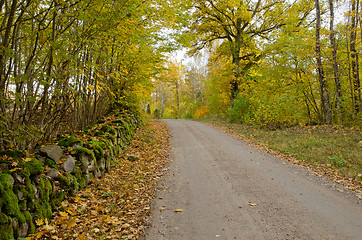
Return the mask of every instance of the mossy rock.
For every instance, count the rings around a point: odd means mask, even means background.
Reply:
[[[24,223],[25,222],[25,218],[23,214],[21,212],[18,203],[18,199],[14,192],[13,191],[13,186],[10,182],[10,177],[12,177],[8,174],[1,174],[0,177],[0,183],[1,187],[0,188],[1,190],[0,195],[1,193],[1,198],[2,212],[3,212],[8,215],[8,216],[17,218],[20,223]]]
[[[63,190],[59,190],[61,191],[56,191],[55,193],[55,197],[51,199],[50,204],[53,209],[55,209],[59,207],[60,205],[61,207],[61,202],[64,200],[65,196],[65,191]]]
[[[26,152],[17,150],[3,150],[5,151],[0,151],[0,156],[5,156],[5,155],[9,157],[11,157],[17,159],[23,158],[26,157]]]
[[[91,146],[90,147],[94,150],[94,153],[96,158],[100,158],[103,157],[104,153],[103,149],[106,148],[105,142],[104,144],[103,142],[92,139],[92,140],[87,143]]]
[[[27,162],[24,164],[24,168],[28,170],[31,176],[32,175],[38,175],[42,173],[43,173],[44,169],[44,164],[39,160],[35,158],[31,158],[31,161]]]
[[[76,148],[75,150],[77,154],[78,158],[81,154],[85,154],[88,155],[92,157],[92,159],[96,159],[95,158],[94,152],[87,148],[83,147],[78,147],[80,148]],[[79,158],[78,159],[79,161]]]
[[[58,167],[54,161],[55,160],[49,159],[51,158],[46,158],[44,161],[44,165],[49,167],[52,168],[58,169]]]
[[[58,180],[63,187],[66,188],[70,187],[71,185],[71,181],[65,176],[61,174],[59,174],[58,179]]]
[[[47,219],[49,220],[51,218],[52,214],[52,208],[49,202],[38,201],[37,199],[33,199],[32,201],[28,203],[29,210],[33,213],[34,219],[35,220],[41,219],[43,220]]]
[[[66,147],[71,147],[76,144],[82,145],[83,143],[83,141],[82,140],[77,138],[74,136],[70,136],[68,137],[65,136],[61,137],[61,138],[58,143],[59,146],[62,146],[68,148]]]
[[[46,178],[41,177],[39,182],[38,187],[40,190],[39,196],[42,201],[45,202],[49,202],[50,198],[50,194],[52,191],[52,187],[48,179]]]
[[[28,222],[29,227],[28,234],[32,234],[34,233],[36,228],[35,227],[32,216],[31,215],[29,211],[25,211],[24,214],[27,224]]]
[[[5,214],[0,212],[0,240],[6,240],[13,239],[14,237],[13,232],[12,221],[11,217],[10,217]]]
[[[29,200],[30,200],[35,198],[35,187],[31,182],[30,178],[25,178],[25,184],[26,188],[25,191],[26,195],[25,197]]]

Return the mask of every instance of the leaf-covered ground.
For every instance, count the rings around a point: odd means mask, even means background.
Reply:
[[[92,183],[86,188],[81,191],[73,198],[64,201],[58,211],[54,213],[54,217],[50,223],[42,221],[36,222],[39,226],[37,232],[30,238],[38,239],[138,239],[142,236],[146,219],[150,213],[150,206],[156,184],[158,180],[163,174],[169,161],[169,135],[165,123],[155,121],[147,123],[137,130],[135,137],[131,143],[120,157],[114,161],[114,165],[111,171],[104,178],[98,179],[93,179]],[[140,157],[133,161],[128,160],[128,155],[135,155]]]

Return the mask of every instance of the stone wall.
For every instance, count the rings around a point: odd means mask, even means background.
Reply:
[[[84,131],[71,136],[63,136],[49,144],[42,145],[33,152],[23,152],[11,150],[0,152],[0,239],[13,239],[22,238],[35,231],[35,220],[41,220],[50,219],[54,210],[58,207],[65,197],[73,195],[88,184],[94,178],[99,178],[110,170],[112,161],[124,148],[128,144],[140,122],[139,118],[132,114],[120,113],[107,119],[98,121],[98,124]]]

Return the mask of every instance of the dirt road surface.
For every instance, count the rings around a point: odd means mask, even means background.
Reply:
[[[362,240],[362,202],[352,195],[340,190],[331,183],[317,177],[297,166],[287,163],[261,152],[250,146],[212,127],[195,121],[179,120],[166,120],[172,137],[171,141],[173,162],[169,167],[168,175],[160,182],[158,193],[152,207],[152,213],[146,235],[146,240],[178,240],[247,239],[336,239],[340,240],[351,239]]]

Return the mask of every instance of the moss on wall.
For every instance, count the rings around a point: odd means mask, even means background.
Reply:
[[[66,196],[73,195],[86,186],[91,178],[99,177],[109,170],[109,161],[118,155],[123,146],[128,143],[136,128],[138,123],[135,119],[131,120],[132,116],[127,114],[118,114],[120,119],[115,121],[104,119],[100,121],[98,126],[90,126],[88,130],[82,131],[88,135],[83,135],[82,139],[88,138],[85,144],[81,139],[74,136],[68,136],[62,137],[57,141],[59,146],[65,148],[77,146],[71,154],[76,160],[75,170],[71,173],[66,173],[62,162],[56,164],[50,157],[44,158],[35,156],[29,158],[29,154],[21,151],[11,150],[0,152],[0,156],[7,155],[15,160],[11,162],[3,160],[0,163],[7,166],[0,171],[0,239],[11,239],[17,236],[18,226],[26,222],[29,225],[28,234],[34,233],[36,227],[35,220],[42,219],[50,219],[53,211],[59,207]],[[55,169],[59,172],[54,171],[48,175],[50,169]],[[82,161],[82,155],[90,156]],[[88,164],[88,166],[81,166],[84,164]],[[80,132],[75,136],[80,136]],[[65,151],[65,154],[70,154]]]

